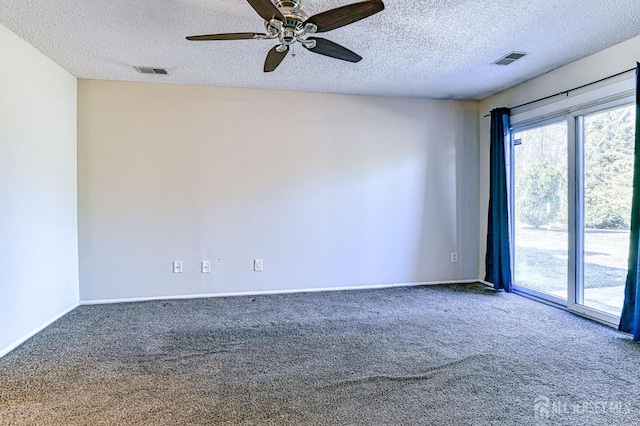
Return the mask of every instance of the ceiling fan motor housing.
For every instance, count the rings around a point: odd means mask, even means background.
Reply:
[[[316,33],[316,25],[308,23],[306,25],[305,22],[310,16],[299,8],[299,2],[292,0],[281,0],[274,3],[284,18],[284,21],[274,19],[265,22],[265,26],[269,34],[271,34],[280,39],[281,43],[285,45],[293,45],[296,41],[304,43],[303,37],[308,34]]]

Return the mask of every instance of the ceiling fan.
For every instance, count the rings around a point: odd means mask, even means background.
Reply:
[[[271,72],[275,70],[287,54],[291,45],[298,42],[309,51],[330,57],[354,63],[360,61],[362,57],[342,46],[327,39],[308,36],[311,34],[327,32],[355,22],[368,17],[383,10],[385,6],[381,0],[367,0],[332,9],[309,17],[306,13],[299,8],[300,4],[298,0],[274,0],[274,4],[269,0],[246,0],[265,21],[265,28],[268,33],[228,33],[192,36],[186,37],[190,41],[263,39],[278,39],[279,43],[268,52],[264,66],[264,72]]]

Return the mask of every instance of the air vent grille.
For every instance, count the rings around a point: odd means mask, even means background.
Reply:
[[[508,65],[521,58],[527,55],[527,53],[521,52],[512,52],[508,54],[493,62],[493,64],[500,65]]]
[[[143,74],[145,74],[167,75],[168,71],[166,69],[160,68],[149,67],[137,66],[133,67],[139,72]]]

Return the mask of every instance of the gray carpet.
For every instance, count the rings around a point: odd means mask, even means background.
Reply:
[[[331,425],[594,424],[623,425],[640,424],[640,346],[619,332],[551,307],[476,284],[266,296],[164,301],[79,307],[0,360],[0,425],[199,424]]]

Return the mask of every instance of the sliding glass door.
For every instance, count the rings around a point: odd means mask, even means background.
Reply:
[[[567,125],[565,121],[541,124],[531,128],[519,130],[513,134],[513,166],[512,231],[514,244],[513,269],[514,283],[527,289],[531,292],[540,293],[548,298],[566,301],[567,295],[568,252],[567,163]]]
[[[513,147],[512,152],[511,203],[513,262],[513,277],[516,290],[564,305],[572,310],[612,324],[618,323],[623,303],[628,251],[634,151],[635,107],[626,99],[563,115],[553,120],[515,128],[512,133]]]
[[[575,304],[619,317],[622,309],[627,266],[633,175],[635,117],[635,106],[625,105],[576,116],[577,136],[582,166],[580,179],[582,192],[578,200],[580,213],[578,223],[580,235],[578,241],[577,254],[580,258],[575,298]]]

